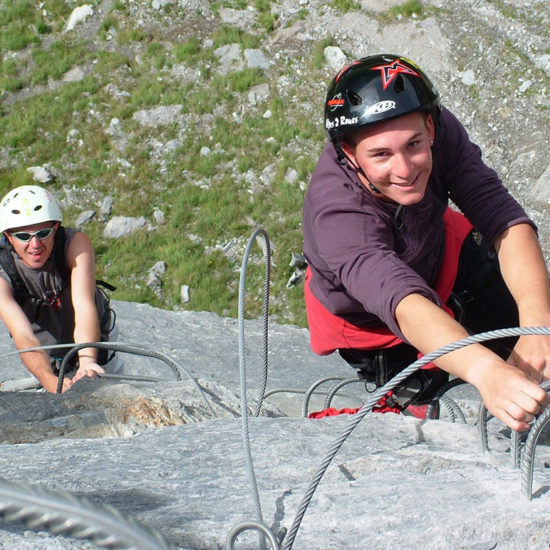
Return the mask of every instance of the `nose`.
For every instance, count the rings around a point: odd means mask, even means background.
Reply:
[[[403,153],[400,153],[393,156],[392,163],[392,171],[393,175],[397,177],[405,180],[409,178],[413,170],[413,165],[411,161],[407,155]]]
[[[35,245],[40,245],[42,244],[40,240],[36,235],[33,235],[30,240],[28,244],[29,246],[32,245],[37,246]]]

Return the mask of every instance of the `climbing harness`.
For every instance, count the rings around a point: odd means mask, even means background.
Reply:
[[[12,253],[12,248],[3,235],[0,241],[0,265],[9,278],[12,285],[14,298],[21,307],[28,301],[32,302],[33,310],[37,317],[39,308],[44,307],[59,309],[61,305],[61,295],[70,283],[71,277],[71,271],[67,265],[65,253],[66,243],[66,232],[64,227],[59,226],[54,238],[53,261],[55,268],[58,272],[62,283],[60,288],[50,293],[46,298],[33,294],[26,285],[17,268]],[[112,332],[116,322],[116,314],[110,305],[110,297],[106,291],[115,291],[116,287],[100,279],[96,279],[96,290],[100,293],[104,306],[103,316],[100,320],[101,333],[107,335]]]

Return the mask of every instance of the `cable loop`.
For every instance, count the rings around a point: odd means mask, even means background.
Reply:
[[[263,519],[258,489],[254,469],[251,452],[248,421],[249,414],[247,400],[245,343],[244,338],[244,319],[245,289],[247,266],[251,248],[257,237],[261,235],[264,239],[265,245],[265,252],[264,256],[266,267],[266,271],[264,287],[263,332],[263,377],[261,393],[258,403],[256,414],[260,411],[264,393],[267,385],[268,327],[269,288],[270,266],[270,244],[267,232],[261,227],[254,231],[249,240],[243,258],[240,276],[238,310],[239,358],[239,367],[241,387],[241,410],[242,434],[249,481],[255,508],[256,518],[258,525],[263,525]],[[260,534],[260,546],[262,550],[265,548],[265,537]]]
[[[62,344],[44,345],[21,349],[0,355],[1,358],[28,352],[53,349],[60,349],[71,348],[61,363],[57,389],[57,393],[61,393],[62,385],[67,363],[70,357],[80,349],[90,347],[102,349],[108,349],[142,356],[146,356],[156,358],[167,364],[170,368],[178,381],[182,381],[182,373],[188,377],[197,389],[202,398],[213,417],[217,416],[206,396],[202,388],[187,369],[165,354],[147,348],[143,346],[118,342],[90,342],[79,344],[72,343]],[[115,378],[117,375],[106,373],[101,377],[108,378]],[[136,377],[131,378],[141,381],[146,381],[146,377]],[[130,375],[124,375],[126,379],[130,379]]]
[[[213,417],[217,416],[205,395],[203,390],[195,379],[187,370],[165,354],[140,346],[130,345],[117,342],[95,342],[89,343],[73,344],[71,350],[66,354],[61,363],[57,389],[57,393],[61,393],[63,381],[67,364],[71,357],[81,349],[91,347],[101,349],[109,349],[121,352],[125,352],[143,356],[153,357],[164,361],[172,370],[178,381],[182,381],[182,372],[187,376],[197,389],[203,400]]]
[[[271,545],[272,550],[279,550],[280,548],[279,541],[271,530],[263,524],[255,522],[244,522],[239,524],[232,529],[228,535],[225,550],[234,550],[234,542],[238,535],[247,530],[254,530],[258,531],[267,537]]]

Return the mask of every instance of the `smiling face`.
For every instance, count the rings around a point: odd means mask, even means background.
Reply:
[[[358,174],[362,182],[370,193],[383,200],[392,201],[406,206],[414,204],[422,200],[432,168],[431,144],[434,138],[434,125],[431,116],[418,112],[408,114],[369,126],[359,131],[352,143],[343,142],[342,147],[350,162],[357,168],[361,169]],[[379,193],[372,189],[372,184]]]
[[[59,226],[58,222],[49,221],[23,227],[14,228],[4,232],[4,234],[25,265],[30,268],[37,269],[43,267],[53,251],[54,245],[54,236]],[[46,238],[42,240],[35,235],[28,242],[24,242],[16,238],[13,234],[20,233],[33,233],[42,229],[51,227],[55,227],[54,231]]]

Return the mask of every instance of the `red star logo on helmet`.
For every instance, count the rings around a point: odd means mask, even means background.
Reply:
[[[413,75],[420,78],[420,74],[408,66],[403,64],[400,59],[397,59],[385,65],[380,65],[372,68],[371,70],[380,70],[382,75],[383,89],[386,89],[391,82],[398,74],[403,73]]]

